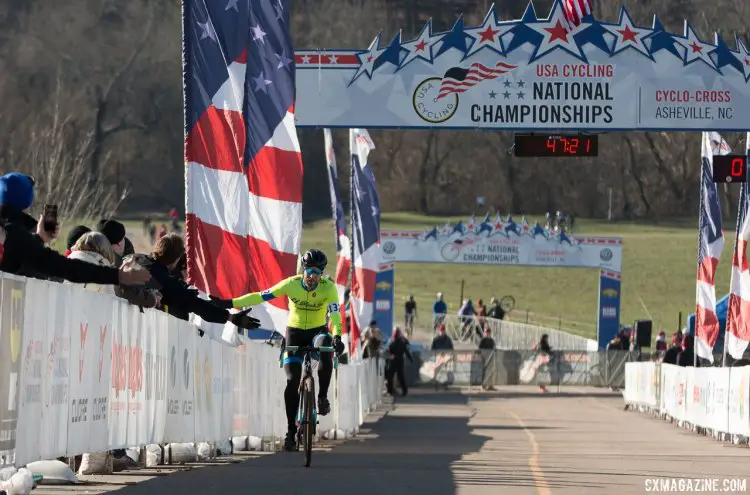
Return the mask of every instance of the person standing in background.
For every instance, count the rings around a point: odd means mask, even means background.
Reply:
[[[414,321],[417,316],[417,304],[415,300],[413,295],[409,295],[407,300],[405,303],[405,329],[408,336],[411,336],[413,331]]]
[[[409,346],[409,341],[403,336],[398,326],[393,329],[392,338],[387,348],[388,358],[388,362],[386,366],[386,377],[387,393],[392,396],[395,396],[395,390],[393,382],[395,376],[398,377],[399,384],[402,390],[402,396],[406,396],[408,392],[404,370],[404,356],[406,356],[412,364],[414,361]]]
[[[438,326],[443,323],[444,319],[447,312],[447,305],[444,301],[442,292],[438,292],[436,296],[436,300],[433,304],[433,331],[437,330]]]

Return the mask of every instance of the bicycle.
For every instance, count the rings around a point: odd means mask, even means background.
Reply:
[[[321,346],[322,347],[306,346],[285,346],[284,352],[294,353],[300,351],[304,353],[303,364],[303,372],[298,393],[299,393],[300,401],[297,414],[297,450],[299,451],[301,442],[304,440],[305,450],[305,467],[310,467],[311,462],[313,438],[315,434],[318,422],[315,389],[315,385],[313,374],[312,356],[313,352],[329,352],[334,353],[333,359],[334,371],[338,367],[338,358],[333,347]]]

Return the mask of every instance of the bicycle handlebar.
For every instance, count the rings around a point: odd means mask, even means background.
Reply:
[[[290,346],[286,345],[284,349],[288,352],[294,352],[301,351],[305,352],[309,351],[330,352],[335,352],[335,349],[333,347],[325,346],[318,347],[306,346]]]

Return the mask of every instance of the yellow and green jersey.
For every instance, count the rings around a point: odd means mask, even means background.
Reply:
[[[308,290],[304,287],[302,274],[285,279],[269,289],[262,292],[251,293],[232,299],[233,307],[238,308],[257,305],[263,302],[269,301],[278,297],[287,296],[289,301],[289,315],[287,325],[290,327],[308,330],[326,326],[327,322],[326,317],[329,313],[333,326],[334,336],[341,335],[342,325],[338,296],[335,284],[330,280],[322,277],[314,290]]]

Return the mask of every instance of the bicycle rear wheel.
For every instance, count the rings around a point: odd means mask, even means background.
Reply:
[[[304,395],[303,399],[304,403],[303,410],[304,417],[303,421],[304,429],[305,459],[305,467],[310,467],[312,452],[313,436],[315,428],[314,407],[315,394],[314,391],[314,382],[312,377],[309,376],[304,378]]]

